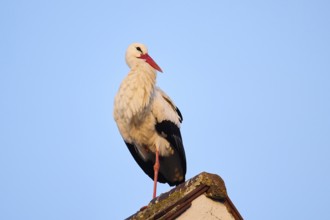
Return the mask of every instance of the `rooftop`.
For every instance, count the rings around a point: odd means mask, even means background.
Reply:
[[[203,172],[202,173],[179,185],[168,192],[162,194],[151,201],[146,208],[142,209],[126,219],[136,220],[157,219],[191,219],[191,215],[196,219],[196,213],[200,214],[200,219],[204,219],[208,216],[212,216],[216,219],[227,219],[242,220],[242,217],[232,202],[227,194],[225,183],[219,175]]]

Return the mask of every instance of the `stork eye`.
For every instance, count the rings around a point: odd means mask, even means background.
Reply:
[[[136,48],[139,52],[143,53],[142,49],[140,47],[136,47]]]

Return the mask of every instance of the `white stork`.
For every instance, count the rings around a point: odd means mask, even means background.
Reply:
[[[153,199],[156,195],[157,181],[161,183],[168,183],[170,186],[177,185],[185,181],[186,167],[186,159],[180,131],[180,125],[182,121],[182,116],[180,112],[168,95],[156,86],[156,71],[163,72],[153,59],[148,55],[148,51],[145,45],[138,43],[133,43],[128,48],[126,52],[126,62],[131,70],[121,84],[114,102],[114,118],[121,134],[130,152],[135,160],[146,174],[154,180]]]

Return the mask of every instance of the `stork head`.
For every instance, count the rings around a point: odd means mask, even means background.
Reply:
[[[146,46],[140,43],[132,43],[128,48],[126,52],[126,61],[127,65],[131,68],[135,65],[139,64],[140,63],[147,63],[154,69],[161,72],[163,71],[161,69],[154,60],[148,55],[148,51]]]

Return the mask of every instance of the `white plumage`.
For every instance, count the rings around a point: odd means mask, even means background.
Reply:
[[[143,44],[137,43],[133,43],[128,48],[126,54],[126,61],[131,70],[121,84],[114,103],[114,118],[121,134],[129,150],[136,161],[148,176],[154,180],[154,198],[156,193],[156,182],[168,183],[171,185],[176,185],[185,181],[186,165],[186,160],[180,132],[180,125],[182,121],[182,115],[171,99],[162,90],[156,86],[156,70],[161,71],[160,67],[156,63],[148,54],[147,48]],[[159,154],[159,164],[158,161],[158,152]]]

